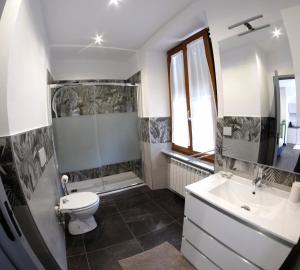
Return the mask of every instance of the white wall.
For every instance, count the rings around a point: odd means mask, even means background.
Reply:
[[[134,73],[130,73],[132,63],[131,62],[133,57],[127,61],[119,61],[97,60],[90,60],[78,59],[62,60],[54,59],[52,62],[52,66],[53,76],[55,80],[77,80],[100,79],[128,79]]]
[[[142,86],[143,112],[143,117],[166,117],[170,116],[170,109],[168,85],[167,57],[165,52],[153,51],[140,52],[140,64],[139,68],[142,72]]]
[[[47,70],[49,66],[46,35],[43,26],[44,25],[39,0],[25,0],[21,1],[13,0],[7,0],[7,13],[5,9],[1,20],[0,33],[0,40],[4,40],[3,52],[1,47],[1,79],[0,83],[1,107],[0,135],[2,136],[15,134],[41,127],[48,125],[47,108]],[[2,119],[6,120],[6,124]]]
[[[14,29],[18,16],[18,12],[22,2],[21,0],[15,1],[10,0],[6,3],[0,22],[0,42],[1,46],[0,55],[0,136],[4,136],[9,135],[9,127],[7,107],[7,85],[8,67],[10,48],[11,41],[13,37],[14,33]]]
[[[272,92],[270,93],[268,85],[268,72],[267,74],[268,68],[267,56],[266,54],[263,50],[258,47],[256,47],[256,53],[257,75],[257,79],[259,87],[258,91],[259,91],[260,114],[261,117],[270,117],[271,112],[272,108],[270,100],[274,95],[274,87]]]
[[[259,94],[260,87],[257,80],[257,74],[256,49],[254,46],[246,46],[248,47],[235,48],[222,53],[222,72],[223,88],[224,106],[223,111],[225,116],[249,116],[258,117],[261,115],[260,100],[260,92]]]

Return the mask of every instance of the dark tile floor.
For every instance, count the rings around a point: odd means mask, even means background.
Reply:
[[[145,186],[114,194],[102,197],[99,209],[95,215],[98,226],[95,230],[82,236],[72,236],[67,233],[66,238],[67,244],[68,270],[81,270],[85,269],[89,270],[100,269],[110,270],[121,269],[118,263],[119,260],[129,257],[147,250],[167,241],[180,250],[184,212],[184,201],[182,198],[168,190],[161,190],[153,191]]]

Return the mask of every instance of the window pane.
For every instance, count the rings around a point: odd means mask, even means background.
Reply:
[[[177,145],[186,148],[190,146],[189,134],[187,113],[187,109],[186,94],[184,74],[184,66],[183,53],[182,51],[172,56],[171,61],[170,75],[171,87],[172,109],[172,142]]]
[[[206,56],[203,38],[201,38],[188,45],[188,60],[189,80],[190,102],[192,124],[192,128],[193,150],[199,152],[204,152],[209,151],[215,148],[215,137],[216,115],[216,108],[211,78]]]

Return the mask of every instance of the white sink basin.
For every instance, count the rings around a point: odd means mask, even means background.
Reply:
[[[222,176],[220,172],[186,187],[186,190],[214,206],[258,228],[293,244],[297,244],[300,234],[300,203],[291,203],[288,199],[290,193],[270,186],[263,185],[263,187],[257,188],[253,195],[254,187],[252,181],[244,178],[233,175],[230,180]]]
[[[269,188],[265,186],[256,189],[254,194],[254,187],[251,183],[251,181],[244,182],[233,180],[228,180],[226,179],[223,183],[209,191],[210,193],[223,199],[237,207],[239,207],[245,210],[259,215],[264,218],[272,218],[277,212],[285,201],[284,194],[280,194],[280,191],[275,192],[273,188]]]

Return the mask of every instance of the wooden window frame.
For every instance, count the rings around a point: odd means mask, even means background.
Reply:
[[[212,46],[208,27],[195,34],[185,40],[180,44],[167,52],[168,74],[169,89],[170,105],[171,119],[172,117],[172,101],[171,78],[170,70],[171,66],[171,60],[173,55],[181,51],[183,52],[184,64],[185,89],[186,93],[187,106],[188,114],[190,114],[190,96],[188,71],[188,67],[187,46],[192,42],[200,38],[203,38],[205,49],[206,57],[211,77],[212,84],[213,88],[215,102],[217,111],[218,111],[217,88],[214,60]],[[198,153],[201,158],[201,153],[197,152],[193,150],[192,131],[192,122],[189,118],[188,123],[190,141],[190,145],[188,148],[182,147],[177,145],[172,142],[172,149],[178,152],[189,155],[198,155]],[[203,158],[210,162],[214,162],[214,155]]]

